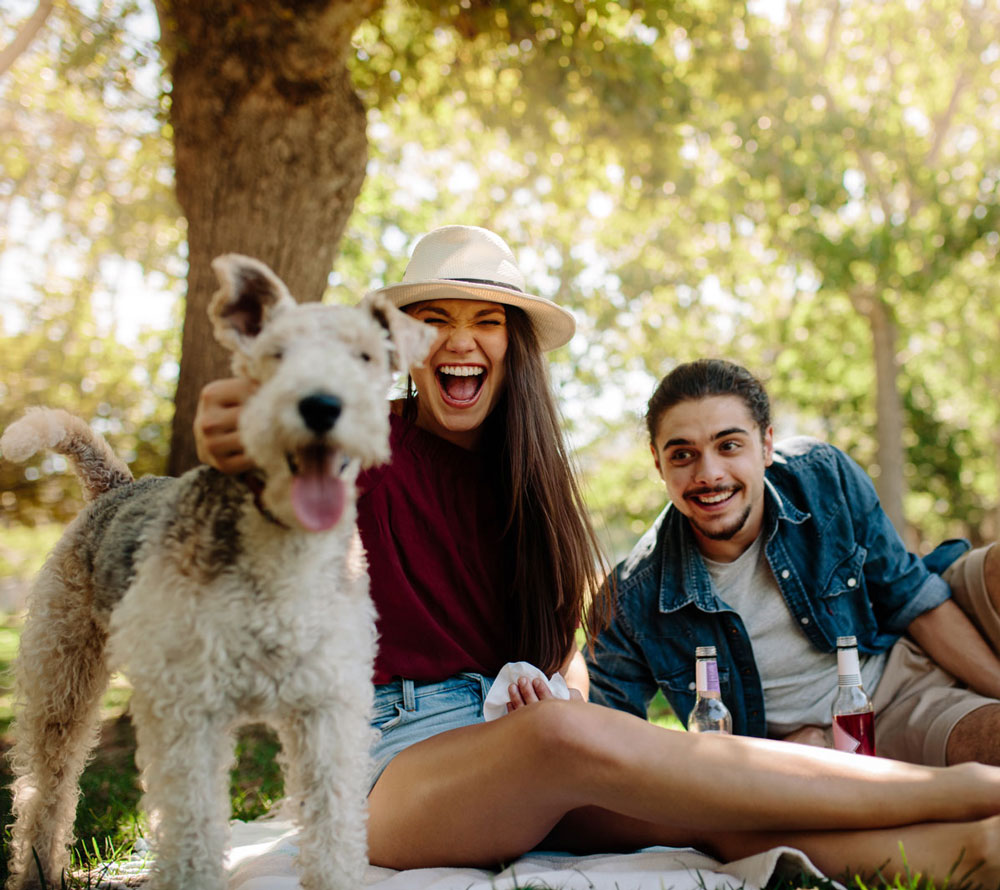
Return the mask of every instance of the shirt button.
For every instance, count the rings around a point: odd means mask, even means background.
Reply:
[[[848,587],[852,587],[852,588],[856,586],[857,582],[856,578],[852,577],[848,578],[847,583]]]
[[[784,579],[788,579],[790,576],[790,572],[788,569],[784,569],[781,573],[781,577]]]
[[[803,625],[807,625],[810,623],[810,619],[807,617],[803,617],[802,619],[801,617],[801,622]]]
[[[696,686],[695,682],[691,682],[688,687],[690,691],[694,691],[696,690]]]

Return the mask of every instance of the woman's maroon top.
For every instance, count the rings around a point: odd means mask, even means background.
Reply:
[[[391,419],[391,463],[363,472],[358,481],[358,525],[368,559],[372,596],[378,611],[379,643],[374,682],[380,684],[399,676],[418,681],[440,681],[463,670],[495,675],[506,660],[502,652],[505,635],[503,600],[505,570],[501,555],[502,510],[495,471],[487,467],[482,456],[439,438],[394,415]]]

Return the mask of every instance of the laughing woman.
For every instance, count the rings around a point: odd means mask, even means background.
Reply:
[[[620,850],[655,844],[692,845],[729,860],[786,843],[804,850],[823,871],[902,872],[901,842],[910,868],[943,880],[961,852],[964,867],[982,862],[976,882],[1000,881],[1000,769],[973,764],[933,769],[787,743],[678,733],[579,699],[557,700],[530,686],[512,689],[513,714],[484,724],[483,699],[499,669],[507,662],[530,661],[548,674],[559,669],[573,683],[581,666],[573,636],[587,601],[595,624],[606,611],[597,545],[564,448],[542,355],[572,338],[574,318],[553,302],[527,293],[512,252],[498,235],[477,227],[447,225],[419,240],[401,283],[382,290],[399,306],[439,331],[425,364],[412,370],[408,396],[392,405],[392,463],[360,476],[358,513],[379,619],[375,725],[380,729],[369,799],[370,861],[399,869],[441,865],[494,865],[541,845],[581,852]],[[228,379],[203,390],[195,430],[202,458],[227,473],[249,470],[236,427],[245,385]]]

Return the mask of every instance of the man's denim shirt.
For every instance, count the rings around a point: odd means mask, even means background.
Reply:
[[[833,653],[838,635],[855,635],[861,652],[874,653],[890,648],[914,618],[948,600],[951,591],[939,574],[970,546],[963,540],[948,541],[923,560],[909,553],[882,509],[871,480],[863,470],[838,449],[810,438],[795,438],[779,445],[765,476],[764,550],[778,585],[799,629],[818,650]],[[723,699],[732,712],[734,734],[766,736],[763,689],[746,629],[739,615],[718,598],[686,517],[669,505],[612,575],[617,587],[614,619],[587,656],[593,701],[643,716],[658,686],[683,722],[695,701],[695,647],[714,644],[718,653],[718,672]],[[837,683],[834,669],[829,683]]]

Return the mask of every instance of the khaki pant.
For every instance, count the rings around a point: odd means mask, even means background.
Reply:
[[[890,651],[884,672],[874,695],[876,751],[881,756],[934,766],[946,766],[946,751],[950,733],[960,720],[978,708],[999,702],[966,689],[951,675],[932,662],[916,644],[902,637]],[[995,651],[1000,652],[1000,616],[987,595],[984,577],[984,563],[988,546],[967,552],[945,571],[943,577],[951,588],[955,601],[971,618]]]

